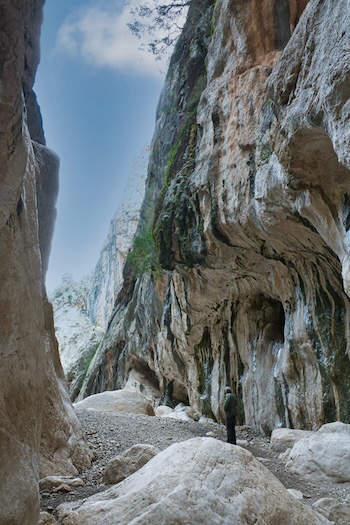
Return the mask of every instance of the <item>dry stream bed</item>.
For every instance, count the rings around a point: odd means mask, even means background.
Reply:
[[[57,493],[47,490],[41,490],[41,509],[54,514],[57,506],[64,502],[73,501],[85,498],[110,487],[102,483],[102,477],[105,467],[112,458],[137,443],[150,444],[162,450],[172,444],[196,437],[205,437],[209,431],[210,436],[226,442],[226,431],[224,426],[216,423],[202,423],[161,417],[119,413],[115,414],[79,409],[77,413],[83,428],[86,439],[94,453],[94,457],[91,467],[79,474],[85,485],[81,487],[75,487],[66,493]],[[281,482],[288,489],[296,489],[303,493],[303,504],[311,505],[320,498],[331,497],[343,500],[350,495],[350,483],[339,484],[326,482],[309,482],[297,475],[289,472],[285,468],[285,461],[278,459],[279,453],[272,450],[269,445],[269,438],[246,426],[237,427],[237,439],[247,441],[244,447],[263,463]],[[339,521],[338,525],[349,525]]]

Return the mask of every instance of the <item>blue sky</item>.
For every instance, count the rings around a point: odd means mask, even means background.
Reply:
[[[59,282],[63,273],[71,273],[76,279],[91,271],[96,262],[112,216],[123,200],[128,179],[133,172],[135,160],[150,141],[153,133],[156,107],[163,81],[159,73],[160,65],[155,62],[153,57],[138,51],[139,42],[131,36],[125,26],[130,16],[122,0],[91,1],[87,0],[46,0],[41,42],[41,62],[38,70],[35,87],[42,112],[47,145],[59,155],[61,161],[58,212],[47,280],[48,289],[52,290]]]

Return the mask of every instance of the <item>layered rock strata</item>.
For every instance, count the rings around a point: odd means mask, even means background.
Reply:
[[[0,524],[32,525],[38,522],[39,512],[38,480],[40,469],[43,476],[52,473],[73,473],[90,459],[82,439],[81,430],[65,390],[53,327],[52,310],[47,300],[44,283],[55,216],[55,204],[58,182],[58,159],[45,145],[39,107],[32,89],[39,58],[39,36],[42,17],[42,0],[20,1],[15,2],[3,1],[0,7],[0,74],[1,78],[0,101],[0,314],[1,321],[0,340],[0,410],[1,414],[0,437]]]
[[[153,263],[153,271],[136,277],[134,267],[125,266],[125,280],[102,347],[92,366],[83,394],[124,386],[132,370],[141,374],[143,384],[151,384],[168,403],[184,401],[203,413],[222,419],[223,386],[230,384],[238,397],[239,419],[270,433],[277,426],[313,429],[330,420],[350,421],[349,299],[349,253],[350,138],[349,117],[350,39],[349,35],[350,9],[347,0],[276,1],[272,0],[222,0],[213,7],[210,2],[192,2],[186,25],[173,55],[160,103],[140,227],[150,221],[162,271]]]

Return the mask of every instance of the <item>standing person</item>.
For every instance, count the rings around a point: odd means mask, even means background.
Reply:
[[[226,386],[224,390],[225,397],[224,404],[224,409],[226,417],[227,441],[229,443],[236,445],[235,419],[236,413],[236,400],[233,395],[230,387]]]

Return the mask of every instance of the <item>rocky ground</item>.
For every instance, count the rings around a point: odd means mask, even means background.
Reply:
[[[119,454],[131,446],[138,443],[152,444],[162,450],[174,443],[186,440],[198,436],[211,436],[224,441],[226,437],[224,425],[208,422],[209,423],[190,422],[173,419],[130,414],[113,414],[83,410],[77,411],[85,433],[86,438],[95,455],[91,468],[86,469],[80,476],[84,482],[85,486],[72,488],[70,492],[65,493],[46,490],[41,490],[41,505],[42,509],[54,514],[57,506],[63,502],[81,499],[108,488],[102,482],[102,475],[105,467],[111,458]],[[251,452],[265,464],[283,484],[288,489],[296,489],[302,492],[304,504],[311,505],[319,499],[325,497],[333,497],[343,501],[350,495],[350,483],[338,484],[315,482],[311,483],[302,479],[297,475],[287,472],[283,460],[279,459],[279,453],[270,449],[268,437],[259,434],[251,428],[243,426],[237,428],[237,439],[242,440],[240,444]],[[348,525],[343,521],[337,525]]]

